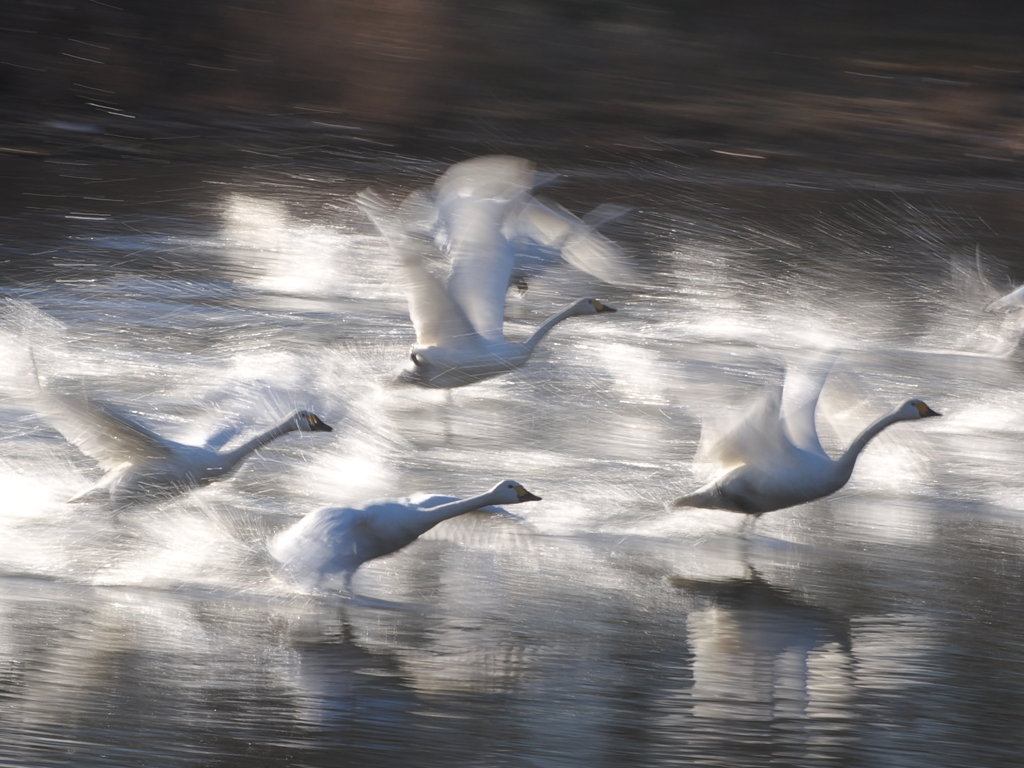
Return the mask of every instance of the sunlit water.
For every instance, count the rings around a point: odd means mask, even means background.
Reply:
[[[0,763],[7,765],[461,765],[1018,766],[1024,734],[1024,368],[1016,351],[1020,318],[982,311],[997,291],[1011,288],[976,243],[993,232],[972,199],[948,189],[940,205],[908,182],[893,191],[875,182],[696,173],[682,167],[544,169],[568,175],[549,195],[578,213],[608,200],[635,208],[606,231],[633,253],[646,280],[643,290],[610,289],[566,268],[509,297],[507,335],[517,338],[573,297],[595,295],[620,309],[616,315],[573,319],[556,328],[527,368],[452,395],[388,385],[413,339],[396,265],[350,200],[367,182],[393,197],[428,182],[446,166],[368,154],[335,167],[291,161],[266,170],[192,169],[184,181],[138,167],[83,161],[73,174],[51,164],[29,190],[63,190],[68,200],[31,206],[6,245],[25,268],[5,284],[0,383]],[[840,451],[862,427],[910,396],[925,398],[944,418],[894,426],[868,446],[849,485],[832,498],[764,516],[747,540],[735,515],[662,506],[704,479],[695,456],[702,422],[736,414],[819,348],[843,350],[823,395],[818,421],[829,451]],[[100,477],[99,470],[32,411],[29,345],[44,378],[69,381],[133,410],[167,435],[196,440],[235,420],[253,433],[302,406],[336,426],[333,434],[290,434],[249,459],[232,478],[173,500],[119,511],[64,502]],[[279,574],[265,551],[267,538],[314,508],[418,491],[470,496],[509,476],[545,499],[516,509],[524,523],[473,515],[446,523],[413,545],[358,571],[354,598],[305,592]],[[120,197],[86,196],[81,178],[118,185]]]

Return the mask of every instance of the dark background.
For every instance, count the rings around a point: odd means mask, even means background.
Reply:
[[[345,121],[402,141],[424,145],[484,142],[489,150],[520,146],[564,152],[597,147],[690,155],[693,159],[737,157],[777,164],[830,164],[1005,175],[1016,172],[1024,147],[1024,11],[944,2],[842,2],[769,4],[735,0],[707,3],[666,0],[627,3],[538,0],[488,3],[453,0],[9,0],[0,6],[0,97],[9,153],[46,152],[77,128],[77,143],[103,133],[143,142],[161,120],[208,124],[253,120]]]

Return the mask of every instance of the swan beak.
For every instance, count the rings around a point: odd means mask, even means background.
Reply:
[[[541,497],[534,495],[522,486],[516,486],[515,488],[519,502],[534,501],[538,501],[542,500]]]
[[[613,307],[610,306],[603,303],[598,300],[594,299],[592,303],[597,313],[606,312],[616,312],[617,310]]]
[[[914,403],[920,414],[921,418],[928,417],[937,417],[942,415],[942,414],[932,409],[926,404],[923,402]]]
[[[333,428],[321,420],[320,418],[313,414],[306,414],[305,417],[309,425],[311,431],[317,431],[332,432]]]

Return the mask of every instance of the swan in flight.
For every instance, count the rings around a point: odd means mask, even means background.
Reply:
[[[118,505],[182,493],[191,488],[206,485],[234,470],[249,454],[280,436],[294,431],[313,432],[329,432],[333,429],[312,412],[302,410],[295,412],[276,426],[229,450],[220,450],[238,430],[233,426],[210,437],[203,445],[187,445],[161,437],[132,417],[114,406],[91,398],[41,391],[45,419],[83,452],[97,461],[106,473],[95,486],[71,498],[71,502],[108,499]]]
[[[426,387],[448,389],[472,384],[519,368],[527,362],[537,345],[555,325],[570,317],[617,311],[595,298],[581,298],[541,324],[529,338],[520,342],[508,342],[503,335],[505,297],[515,255],[501,231],[501,212],[518,194],[515,188],[500,187],[487,199],[480,199],[453,217],[460,235],[452,250],[451,272],[444,285],[425,266],[420,244],[410,235],[403,219],[391,211],[380,197],[368,189],[358,195],[358,201],[402,262],[410,314],[416,333],[416,343],[410,354],[410,360],[397,376],[398,381]]]
[[[506,202],[500,209],[491,208],[485,213],[497,226],[496,240],[514,254],[510,281],[521,289],[526,288],[526,279],[541,273],[560,258],[574,267],[612,285],[637,284],[635,270],[619,246],[597,231],[599,227],[626,215],[630,209],[616,204],[602,204],[580,219],[555,202],[535,197],[532,191],[555,177],[537,172],[529,161],[516,157],[495,155],[475,158],[455,164],[436,180],[433,187],[414,191],[399,206],[398,213],[411,232],[433,239],[442,252],[451,254],[476,238],[473,208],[499,198]]]
[[[328,507],[312,512],[273,538],[269,545],[269,554],[295,579],[317,586],[324,580],[336,575],[343,576],[346,590],[351,591],[351,579],[356,570],[365,562],[394,552],[408,545],[442,521],[470,512],[482,510],[493,505],[505,505],[541,500],[514,480],[505,480],[481,495],[465,499],[451,497],[419,495],[407,498],[372,501],[357,507]]]
[[[698,449],[718,467],[718,474],[711,482],[692,493],[674,500],[670,506],[721,509],[745,514],[756,518],[764,513],[800,504],[832,494],[844,486],[851,476],[856,460],[869,441],[892,424],[941,415],[919,399],[911,399],[867,427],[838,459],[830,458],[821,446],[815,424],[815,412],[819,396],[835,357],[809,377],[809,385],[800,399],[791,398],[792,407],[783,408],[783,391],[792,390],[794,375],[789,371],[782,391],[777,389],[767,396],[735,426],[720,438]]]

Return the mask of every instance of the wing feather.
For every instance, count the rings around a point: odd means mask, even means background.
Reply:
[[[87,455],[95,459],[105,469],[111,469],[126,462],[161,460],[170,458],[174,452],[171,443],[158,435],[115,406],[88,397],[54,392],[42,392],[44,416],[50,424]]]

